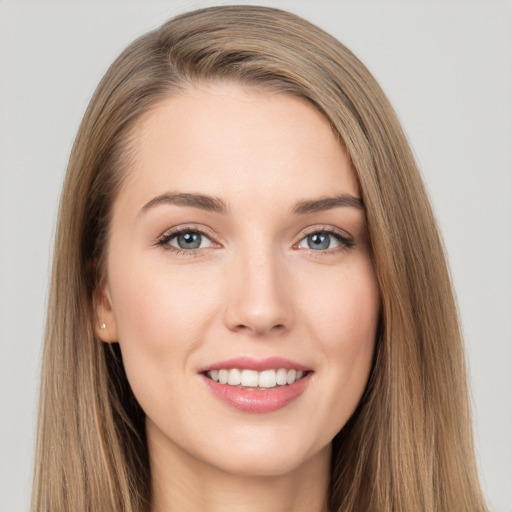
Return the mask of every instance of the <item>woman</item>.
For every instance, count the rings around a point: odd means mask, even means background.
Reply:
[[[390,105],[365,67],[339,42],[297,16],[269,8],[226,5],[181,15],[131,44],[108,70],[89,106],[72,151],[59,216],[44,358],[33,510],[220,510],[230,506],[238,510],[423,510],[428,511],[485,510],[475,470],[462,345],[446,263],[433,216],[408,145]]]

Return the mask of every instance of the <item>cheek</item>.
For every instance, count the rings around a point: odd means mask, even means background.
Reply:
[[[118,258],[110,273],[112,296],[120,344],[125,358],[130,357],[151,360],[153,364],[172,361],[176,364],[184,358],[168,358],[169,353],[182,355],[193,350],[201,341],[202,335],[213,318],[217,309],[218,297],[212,291],[215,287],[214,279],[211,275],[209,280],[202,279],[201,275],[197,274],[192,278],[191,274],[165,264],[148,264],[133,257],[125,256],[122,261]],[[131,273],[122,272],[124,267],[132,269]],[[131,362],[125,360],[126,366]]]
[[[201,275],[192,276],[183,270],[171,269],[168,264],[146,265],[135,259],[124,262],[116,261],[116,268],[112,268],[110,279],[113,292],[113,301],[123,362],[129,383],[139,403],[149,417],[159,417],[165,410],[163,425],[175,414],[187,414],[192,405],[181,398],[191,371],[191,358],[204,341],[204,336],[216,315],[218,299],[211,289],[217,286],[212,278],[206,287]],[[122,270],[125,265],[137,270],[128,278],[124,277]]]
[[[321,350],[325,368],[328,374],[326,379],[330,384],[330,393],[321,394],[324,408],[331,411],[333,420],[332,431],[334,435],[348,419],[357,406],[366,386],[372,364],[380,312],[380,303],[379,292],[376,277],[369,261],[350,269],[331,281],[322,294],[318,294],[315,300],[315,306],[310,312],[311,325],[316,327],[315,331],[318,345]]]
[[[372,267],[360,277],[348,282],[353,285],[348,289],[348,293],[339,299],[338,304],[341,311],[338,325],[343,324],[339,328],[343,330],[343,338],[346,342],[340,344],[339,356],[351,362],[355,380],[361,382],[364,387],[371,368],[380,313],[380,304],[379,291]]]
[[[368,352],[368,346],[373,349],[380,312],[380,301],[377,280],[371,262],[365,258],[356,262],[328,280],[324,280],[325,286],[315,294],[314,305],[310,303],[304,313],[310,315],[312,325],[316,326],[322,333],[322,338],[326,346],[326,351],[330,353],[347,353],[356,355]]]

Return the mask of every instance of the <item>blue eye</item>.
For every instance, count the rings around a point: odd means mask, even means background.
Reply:
[[[341,246],[350,247],[353,245],[353,241],[347,237],[345,237],[340,234],[322,230],[311,233],[300,240],[300,241],[297,247],[303,249],[309,249],[315,251],[325,251],[338,248]]]
[[[162,245],[166,244],[178,249],[185,250],[193,250],[211,246],[212,244],[211,240],[205,235],[197,231],[188,230],[168,235],[161,240]]]
[[[331,248],[332,238],[333,238],[330,234],[324,233],[316,233],[308,236],[306,238],[309,249],[320,250],[325,250]]]

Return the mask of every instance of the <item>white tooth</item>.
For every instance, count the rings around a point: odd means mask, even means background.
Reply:
[[[296,378],[296,370],[294,369],[289,369],[287,375],[287,383],[290,384],[294,383]]]
[[[209,373],[210,378],[215,381],[218,382],[219,379],[218,374],[219,373],[218,370],[211,370]]]
[[[229,372],[228,380],[227,382],[229,385],[236,386],[240,385],[241,381],[241,374],[240,370],[236,369],[231,369]]]
[[[267,388],[271,388],[276,386],[276,374],[275,370],[268,370],[260,372],[259,377],[259,387]]]
[[[219,381],[222,384],[226,384],[228,381],[228,370],[222,369],[221,371],[220,369],[218,373]]]
[[[286,385],[287,383],[287,373],[288,373],[286,369],[280,368],[276,373],[276,383],[279,385]]]
[[[296,376],[295,380],[297,381],[301,379],[303,377],[304,373],[304,372],[300,370],[296,372]]]
[[[253,370],[243,370],[241,373],[241,385],[247,387],[257,387],[258,385],[258,372]]]

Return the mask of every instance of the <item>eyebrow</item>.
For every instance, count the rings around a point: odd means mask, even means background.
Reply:
[[[152,199],[141,208],[139,215],[140,215],[157,206],[164,205],[171,205],[191,207],[223,214],[228,213],[228,208],[226,204],[222,199],[196,193],[164,193]]]
[[[222,199],[215,197],[197,193],[164,193],[152,199],[142,207],[138,215],[142,215],[151,209],[161,205],[172,205],[196,208],[222,214],[226,214],[230,211],[227,205]],[[304,215],[317,212],[324,211],[340,207],[351,207],[359,209],[364,209],[364,205],[361,199],[349,194],[341,194],[336,196],[312,200],[307,200],[299,201],[292,209],[292,214],[299,215]]]
[[[314,200],[305,200],[297,203],[292,210],[292,213],[302,215],[328,210],[340,207],[351,207],[364,210],[364,204],[361,199],[349,194],[339,194],[341,195]]]

